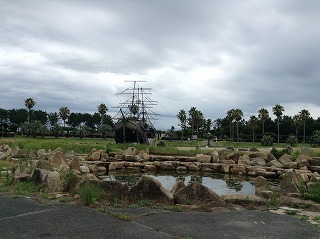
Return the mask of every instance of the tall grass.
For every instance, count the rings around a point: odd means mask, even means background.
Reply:
[[[100,199],[102,193],[102,189],[97,185],[93,183],[89,182],[86,182],[82,184],[79,189],[79,194],[85,205],[89,206],[89,205],[93,204]]]

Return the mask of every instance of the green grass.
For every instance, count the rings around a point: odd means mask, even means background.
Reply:
[[[142,207],[149,207],[153,204],[149,201],[150,200],[144,199],[141,200],[137,203]]]
[[[28,196],[32,195],[32,194],[40,191],[40,190],[33,182],[29,182],[25,181],[27,182],[20,182],[16,183],[13,185],[14,189],[14,192],[19,195]]]
[[[161,141],[165,142],[165,147],[161,147],[148,145],[130,144],[116,144],[114,139],[86,138],[82,139],[76,138],[32,138],[19,136],[15,138],[0,138],[0,145],[7,144],[11,147],[17,147],[22,148],[28,151],[42,148],[46,150],[60,148],[64,151],[69,150],[73,150],[77,153],[86,154],[90,152],[92,148],[104,150],[107,152],[115,152],[126,149],[129,147],[134,147],[140,150],[148,150],[151,154],[172,155],[178,155],[193,156],[197,154],[206,152],[207,150],[205,147],[207,140],[182,141],[178,140],[173,141],[157,140],[155,144]],[[255,143],[249,142],[239,142],[219,141],[216,146],[210,146],[209,149],[233,147],[238,148],[246,148],[248,149],[253,147],[260,148],[264,148],[267,146],[262,146],[259,142]],[[286,144],[274,144],[274,148],[281,149],[285,148]],[[320,151],[315,149],[315,155],[320,155]],[[201,145],[201,149],[196,150],[196,145]],[[296,152],[294,156],[298,158],[299,152]],[[304,145],[297,145],[298,148]]]
[[[317,202],[320,202],[320,181],[317,181],[311,188],[306,190],[302,190],[300,193],[301,195],[304,199],[313,200]]]
[[[85,182],[79,189],[79,193],[80,197],[83,201],[86,206],[93,204],[100,199],[101,195],[101,190],[102,190],[99,186],[89,182]]]
[[[131,221],[133,220],[133,216],[129,214],[125,214],[125,213],[120,212],[115,214],[114,214],[118,219],[126,221]]]

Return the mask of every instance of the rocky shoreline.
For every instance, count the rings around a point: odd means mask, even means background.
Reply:
[[[280,205],[290,206],[303,203],[313,210],[320,211],[320,206],[316,202],[303,200],[300,196],[300,190],[310,188],[320,180],[320,158],[302,154],[294,162],[290,155],[285,154],[278,159],[270,153],[255,151],[248,152],[225,150],[211,150],[204,154],[200,154],[194,157],[178,156],[151,155],[146,151],[141,151],[134,148],[129,148],[121,152],[115,152],[107,153],[103,150],[92,149],[90,154],[78,154],[70,150],[64,152],[59,148],[52,151],[41,149],[30,152],[16,148],[11,148],[7,145],[2,145],[0,149],[0,160],[11,160],[24,159],[25,164],[12,170],[15,182],[29,180],[40,186],[44,192],[67,192],[75,194],[81,185],[88,181],[100,185],[103,190],[106,199],[111,200],[115,197],[124,203],[135,203],[143,198],[161,204],[184,204],[191,201],[193,205],[212,207],[222,207],[229,203],[238,204],[269,205],[275,197]],[[99,180],[95,175],[118,170],[129,172],[141,172],[174,171],[180,173],[194,172],[221,173],[240,175],[247,175],[255,177],[256,195],[225,195],[220,197],[211,190],[198,183],[192,183],[188,185],[179,182],[169,191],[163,188],[160,182],[151,177],[143,176],[137,184],[129,189],[127,185],[116,181],[108,182]],[[281,179],[280,188],[271,188],[267,179]],[[71,172],[74,180],[64,181],[65,175]]]

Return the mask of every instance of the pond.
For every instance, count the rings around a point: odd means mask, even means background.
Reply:
[[[143,173],[125,173],[117,172],[107,175],[99,176],[100,180],[111,181],[119,181],[125,183],[127,183],[130,188],[136,184],[143,174],[149,176],[156,178],[162,184],[164,188],[170,191],[176,182],[180,180],[184,182],[186,185],[193,182],[198,182],[207,187],[219,195],[241,194],[244,195],[254,195],[255,191],[254,178],[224,174],[184,174],[169,173],[167,172],[153,174]]]

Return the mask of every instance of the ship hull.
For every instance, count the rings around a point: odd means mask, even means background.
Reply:
[[[155,130],[147,125],[143,125],[141,121],[139,121],[131,119],[121,119],[116,123],[115,128],[115,139],[116,143],[134,143],[147,144],[151,141],[149,140],[155,138]]]

